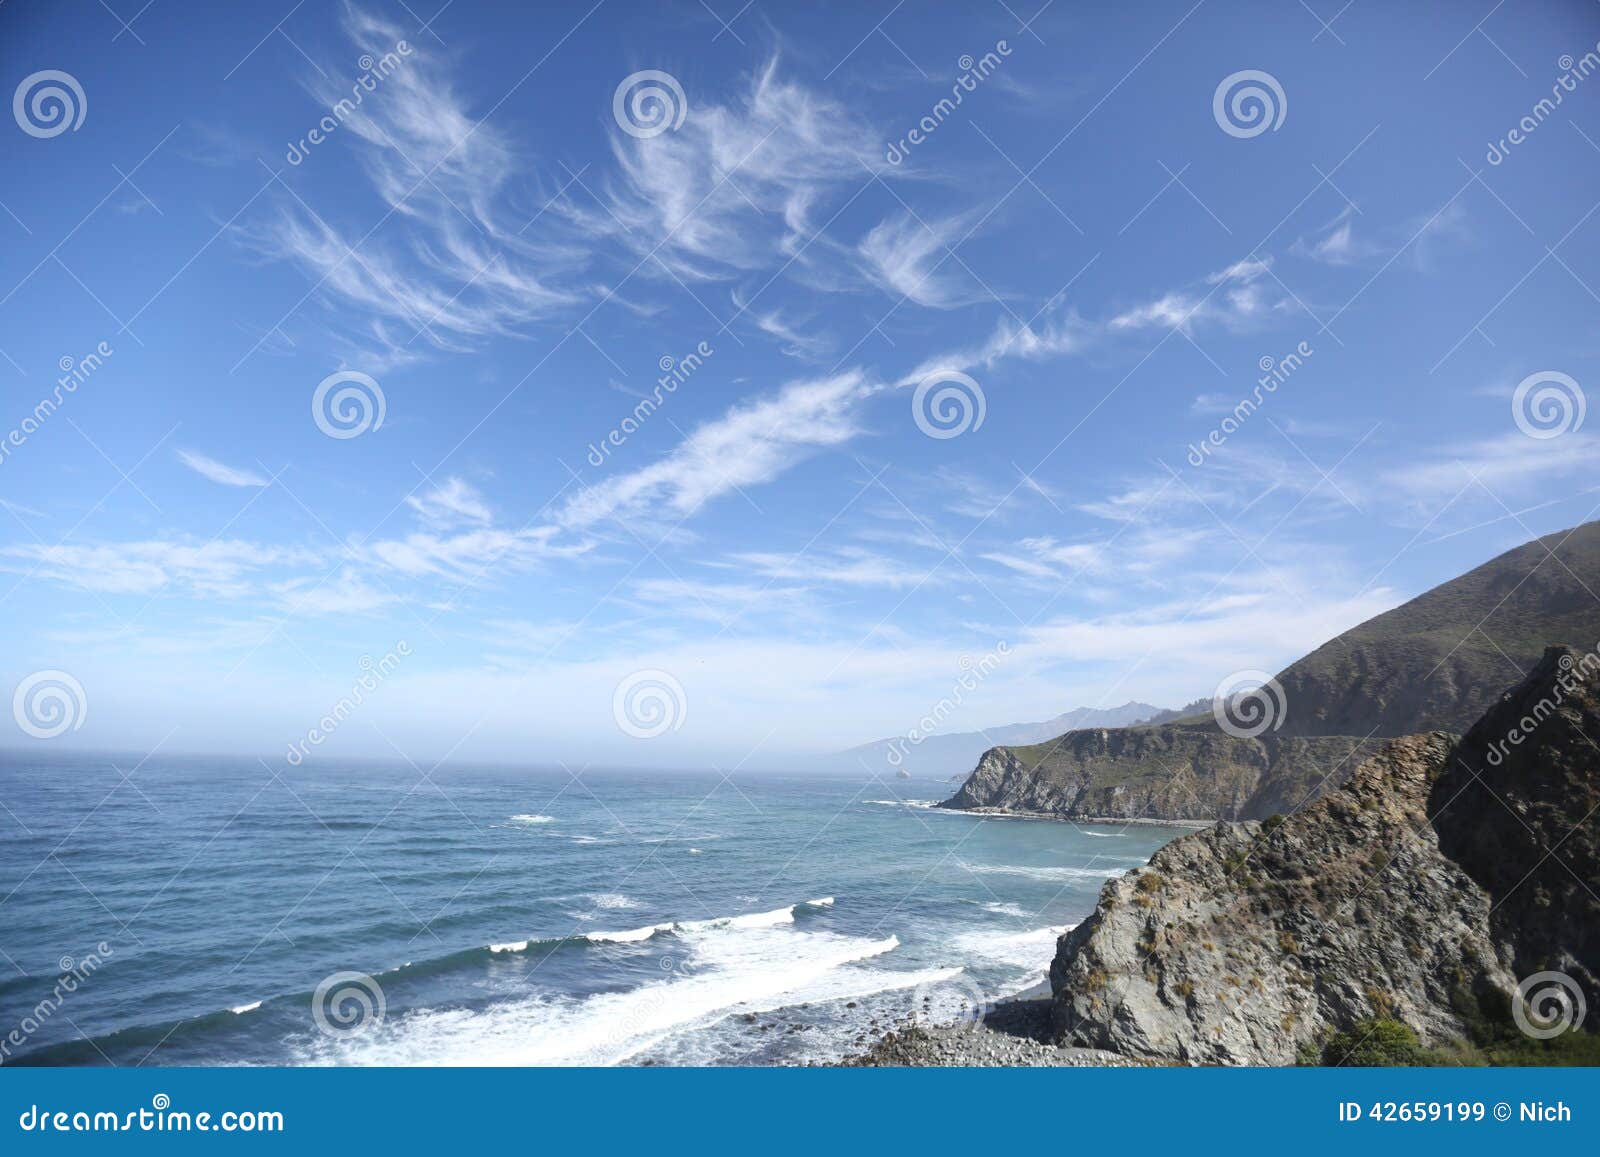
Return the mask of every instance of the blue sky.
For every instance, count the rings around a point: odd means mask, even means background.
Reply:
[[[1176,706],[1242,669],[1275,670],[1331,636],[1523,540],[1594,517],[1596,442],[1576,410],[1600,377],[1600,78],[1581,74],[1600,37],[1594,3],[1045,5],[487,4],[254,5],[10,0],[0,11],[5,91],[76,82],[74,128],[23,98],[0,128],[0,668],[7,694],[39,671],[67,672],[82,689],[74,729],[46,741],[9,728],[0,743],[283,755],[384,655],[396,659],[312,755],[764,766],[912,728],[977,661],[1004,648],[946,725],[959,731],[1136,698]],[[665,685],[666,724],[618,725],[618,687]],[[1239,83],[1269,102],[1233,107]]]

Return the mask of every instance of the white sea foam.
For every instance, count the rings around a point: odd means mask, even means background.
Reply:
[[[509,817],[512,822],[527,825],[538,825],[554,822],[554,817],[540,814],[519,814]]]
[[[999,915],[1021,918],[1027,918],[1029,914],[1019,904],[1007,902],[986,902],[981,905],[986,910]]]
[[[1060,925],[1043,927],[1015,933],[976,930],[960,933],[953,937],[951,943],[964,958],[998,962],[1031,972],[1045,970],[1053,956],[1056,939],[1074,925]]]
[[[922,982],[927,974],[860,968],[858,964],[893,951],[900,943],[894,936],[876,940],[795,928],[792,907],[720,920],[679,923],[673,927],[685,950],[670,974],[627,991],[603,993],[580,999],[565,996],[522,998],[478,1009],[420,1010],[392,1017],[376,1030],[353,1037],[307,1036],[300,1059],[305,1063],[438,1065],[612,1064],[623,1061],[675,1032],[712,1025],[737,1010],[764,1010],[791,1004],[841,999]]]
[[[888,800],[864,800],[865,804],[904,807],[918,809],[934,809],[939,801],[929,800],[899,799],[892,799]]]
[[[1006,984],[989,994],[993,998],[1001,998],[1027,989],[1045,978],[1055,953],[1057,938],[1076,925],[1045,926],[1018,933],[975,930],[958,934],[952,938],[952,944],[965,958],[974,963],[999,964],[1015,969],[1019,973]]]
[[[598,909],[614,910],[635,909],[642,906],[639,902],[625,895],[618,893],[590,893],[581,897]]]
[[[659,933],[673,930],[675,926],[671,921],[623,931],[597,931],[586,933],[584,938],[596,942],[621,943],[636,942],[646,940]]]
[[[238,1016],[255,1010],[261,1007],[262,1001],[258,1000],[250,1003],[232,1007],[230,1011]]]
[[[1034,879],[1044,880],[1106,879],[1121,876],[1130,869],[1125,867],[1105,868],[977,864],[968,863],[964,866],[971,872],[983,874],[1000,874],[1021,876]]]
[[[693,921],[671,921],[655,923],[636,928],[616,931],[598,930],[581,933],[576,938],[596,943],[638,943],[664,933],[692,934],[720,928],[755,929],[794,923],[796,909],[803,906],[816,908],[833,906],[834,897],[822,897],[773,910]],[[619,894],[604,893],[595,895],[596,906],[616,908],[639,907],[637,903]],[[510,953],[526,951],[535,940],[491,944],[485,946],[493,953]]]

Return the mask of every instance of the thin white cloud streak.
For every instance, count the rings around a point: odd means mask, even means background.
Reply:
[[[950,309],[980,301],[990,296],[954,257],[949,256],[950,246],[964,231],[965,218],[948,218],[924,221],[905,211],[885,219],[868,232],[857,247],[865,277],[893,297],[906,299],[920,306],[937,309]]]
[[[459,524],[487,525],[494,519],[482,495],[476,488],[458,477],[452,476],[436,487],[422,494],[406,495],[405,502],[425,524],[436,527],[447,527]]]
[[[212,458],[192,451],[179,449],[176,456],[183,464],[202,476],[216,483],[233,487],[248,488],[260,488],[268,485],[268,479],[252,471],[233,468]]]
[[[299,548],[267,546],[247,541],[219,539],[199,544],[160,540],[96,545],[63,545],[29,544],[0,548],[0,555],[25,561],[22,572],[77,588],[110,593],[149,595],[173,586],[203,596],[242,597],[256,590],[250,577],[269,568],[317,565],[326,559],[322,552]],[[19,570],[15,564],[0,569]]]
[[[827,378],[792,383],[766,398],[732,408],[723,415],[697,427],[665,457],[637,471],[609,479],[570,498],[557,516],[558,524],[581,528],[612,517],[657,517],[678,521],[692,515],[704,504],[731,491],[766,484],[809,455],[848,442],[862,432],[859,414],[860,405],[879,388],[857,370]]]

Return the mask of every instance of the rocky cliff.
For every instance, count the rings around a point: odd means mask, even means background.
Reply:
[[[1390,741],[1340,789],[1282,821],[1225,824],[1179,839],[1158,853],[1147,868],[1106,884],[1094,915],[1061,938],[1051,972],[1054,1027],[1064,1043],[1189,1063],[1288,1064],[1319,1049],[1331,1035],[1382,1019],[1408,1025],[1425,1046],[1448,1045],[1467,1036],[1485,1017],[1506,1016],[1521,978],[1549,969],[1563,971],[1583,992],[1589,1009],[1600,1009],[1600,834],[1600,659],[1565,649],[1550,649],[1529,676],[1490,710],[1462,740],[1437,732]]]
[[[1247,817],[1286,811],[1308,802],[1327,784],[1337,784],[1380,744],[1347,737],[1233,737],[1211,723],[1073,731],[1047,743],[1024,747],[998,747],[986,752],[958,792],[939,806],[955,809],[994,809],[1045,813],[1073,817],[1108,817],[1130,819],[1199,820]]]

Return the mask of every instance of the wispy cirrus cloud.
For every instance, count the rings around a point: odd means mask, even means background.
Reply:
[[[276,568],[315,566],[325,561],[325,553],[305,548],[272,546],[236,539],[219,539],[201,543],[169,540],[155,540],[89,545],[63,544],[26,544],[0,548],[0,556],[19,560],[27,566],[0,564],[0,568],[25,573],[81,589],[111,593],[148,595],[172,588],[202,595],[232,597],[247,595],[258,589],[255,579],[261,572]]]
[[[544,230],[528,235],[508,223],[520,161],[508,137],[474,114],[438,52],[428,45],[407,43],[409,50],[360,104],[351,103],[349,90],[324,73],[308,81],[308,91],[326,108],[340,107],[339,134],[359,144],[357,160],[377,199],[405,228],[370,230],[359,237],[315,210],[307,197],[291,192],[280,197],[272,219],[237,230],[244,243],[269,257],[297,264],[331,302],[361,311],[371,319],[359,339],[376,343],[383,354],[407,350],[422,338],[427,346],[460,352],[487,335],[514,333],[525,322],[555,314],[585,299],[588,292],[575,282],[589,256],[582,246]],[[342,27],[351,44],[374,57],[393,56],[408,30],[353,4],[344,9]],[[310,153],[307,168],[323,160],[320,153]]]
[[[466,524],[488,525],[494,519],[481,493],[474,487],[460,478],[452,476],[439,485],[423,493],[406,496],[405,503],[428,525],[438,527]]]
[[[656,517],[675,522],[688,517],[710,500],[734,491],[767,483],[813,453],[846,443],[862,432],[859,411],[863,402],[880,388],[860,371],[849,371],[832,377],[792,383],[766,397],[731,408],[720,417],[701,424],[661,460],[635,471],[610,478],[577,494],[566,503],[556,518],[561,525],[580,528],[613,517]]]
[[[885,219],[869,231],[857,246],[865,277],[891,295],[928,308],[949,309],[990,298],[990,294],[965,271],[960,261],[950,258],[951,245],[960,241],[966,218],[954,217],[925,221],[905,211]]]
[[[588,238],[613,240],[656,267],[684,280],[712,280],[790,260],[799,271],[837,259],[837,248],[824,237],[809,245],[818,232],[813,215],[850,185],[862,186],[879,169],[877,135],[853,109],[818,90],[780,76],[775,56],[729,97],[719,102],[703,92],[688,92],[692,112],[677,130],[642,140],[614,130],[611,149],[618,169],[593,182],[595,206],[576,196],[561,199],[554,207]]]
[[[1203,324],[1214,324],[1233,330],[1243,330],[1262,323],[1275,315],[1288,312],[1295,305],[1288,295],[1272,287],[1265,279],[1272,265],[1271,257],[1242,260],[1205,278],[1205,289],[1197,287],[1169,291],[1160,297],[1116,314],[1106,324],[1111,331],[1135,331],[1147,328],[1174,328],[1188,332]]]
[[[202,476],[216,483],[234,487],[255,488],[268,486],[268,479],[255,472],[231,467],[211,457],[187,450],[179,449],[176,456],[183,464]]]

